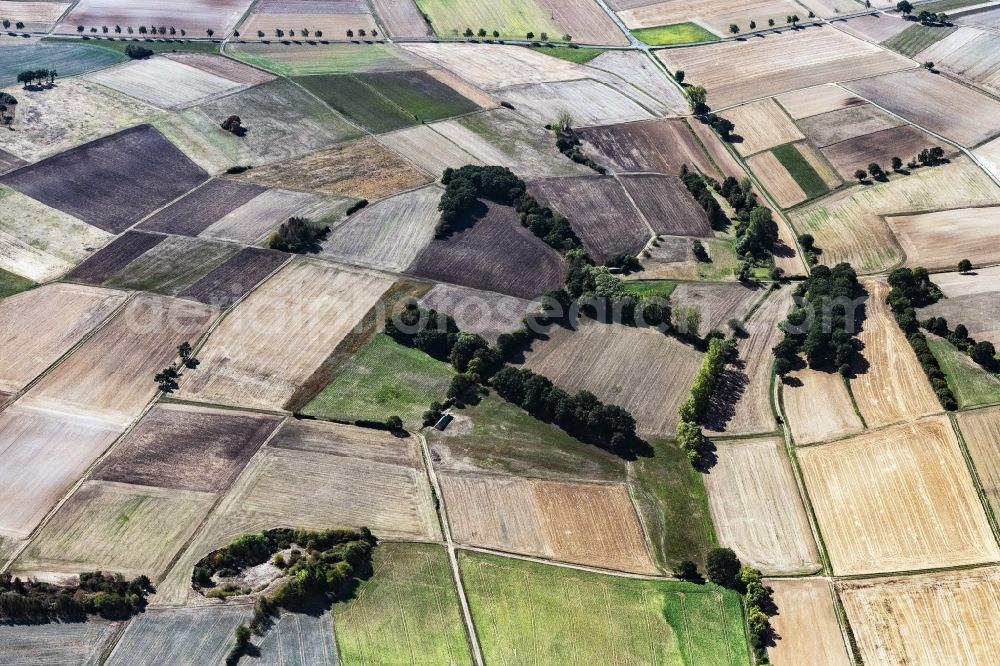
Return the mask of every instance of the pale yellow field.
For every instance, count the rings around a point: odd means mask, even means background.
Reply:
[[[493,90],[511,85],[549,82],[585,78],[587,70],[575,64],[521,47],[512,45],[484,44],[471,48],[466,45],[454,43],[411,43],[403,46],[405,50],[435,63],[439,66],[454,73],[475,86],[488,90]]]
[[[457,168],[469,164],[481,164],[480,161],[428,125],[418,125],[418,126],[397,131],[379,136],[379,141],[404,158],[438,178],[447,167]]]
[[[288,264],[241,303],[220,323],[198,354],[201,363],[198,370],[183,379],[178,396],[194,400],[248,407],[280,409],[333,351],[338,343],[353,329],[394,280],[380,274],[339,268],[319,261],[303,260]]]
[[[883,280],[865,279],[862,283],[869,294],[865,306],[866,318],[858,338],[864,347],[861,352],[868,364],[866,371],[857,373],[851,380],[851,387],[857,404],[868,426],[874,428],[941,411],[941,406],[904,334],[899,328],[889,307],[885,302],[890,287]]]
[[[956,209],[930,213],[886,217],[886,221],[896,236],[906,255],[906,265],[911,266],[921,266],[930,270],[954,268],[961,259],[969,259],[974,265],[989,264],[1000,262],[1000,207]]]
[[[776,99],[792,118],[796,120],[840,109],[865,104],[864,100],[838,86],[830,84],[818,86],[790,92],[777,96]]]
[[[866,666],[897,666],[901,664],[928,666],[949,666],[997,663],[996,639],[1000,632],[1000,569],[991,568],[862,581],[840,582],[837,586]]]
[[[21,389],[59,358],[124,302],[127,294],[119,291],[79,285],[55,283],[47,285],[0,300],[0,392],[13,393]]]
[[[760,180],[781,208],[787,208],[805,200],[808,197],[792,176],[771,151],[765,151],[747,159],[748,166]]]
[[[719,115],[732,121],[735,126],[734,134],[739,135],[743,140],[734,144],[740,154],[746,156],[780,145],[805,138],[798,128],[789,117],[773,99],[763,99],[730,109]]]
[[[789,459],[780,438],[716,441],[718,462],[704,478],[712,517],[719,543],[734,550],[742,562],[760,569],[766,574],[804,574],[820,570],[820,559]]]
[[[958,413],[957,420],[965,442],[972,459],[983,491],[986,495],[995,514],[1000,513],[1000,407],[991,407]]]
[[[118,66],[108,68],[86,75],[86,79],[164,109],[172,109],[191,106],[243,87],[240,83],[222,77],[208,71],[189,66],[179,61],[163,57],[154,57],[144,60],[133,60]]]
[[[798,459],[835,575],[884,573],[925,568],[937,568],[996,561],[1000,552],[947,417],[938,416],[867,433],[835,443],[799,448]]]
[[[785,415],[796,444],[800,445],[835,439],[861,430],[863,426],[853,406],[842,376],[834,372],[823,372],[806,368],[789,374],[790,383],[785,383],[782,388]]]
[[[312,35],[308,38],[313,38],[317,29],[323,32],[322,40],[347,41],[346,30],[351,29],[356,36],[360,28],[370,34],[372,30],[378,28],[371,14],[309,13],[271,13],[253,12],[240,27],[241,38],[247,39],[276,39],[275,29],[282,29],[287,37],[292,29],[295,38],[306,39],[301,31],[306,28]],[[265,33],[263,38],[259,37],[258,31]]]
[[[835,666],[853,666],[853,661],[849,656],[842,631],[834,610],[832,589],[829,582],[824,579],[766,579],[763,583],[773,589],[773,598],[778,608],[778,614],[770,618],[771,624],[779,638],[775,646],[768,648],[768,655],[773,664],[784,665]]]
[[[51,2],[40,1],[40,2],[17,0],[18,1],[4,0],[0,2],[0,18],[9,19],[12,23],[12,29],[17,21],[24,22],[26,30],[42,31],[50,29],[55,22],[72,3],[55,1]]]
[[[743,31],[749,31],[749,20],[755,20],[760,28],[765,26],[768,18],[773,18],[777,24],[782,25],[786,16],[802,10],[793,3],[782,0],[722,0],[714,2],[707,0],[670,0],[618,12],[628,28],[639,28],[694,21],[712,30],[720,35],[728,35],[728,26],[732,23],[739,24]]]

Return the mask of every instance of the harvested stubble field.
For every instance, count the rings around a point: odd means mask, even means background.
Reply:
[[[957,414],[957,421],[965,443],[974,463],[977,477],[995,515],[1000,511],[1000,408],[991,407],[982,409],[961,412]]]
[[[739,283],[684,282],[677,284],[669,296],[671,303],[694,307],[701,313],[702,322],[696,334],[703,336],[714,328],[723,329],[731,318],[742,320],[753,304],[763,296],[762,290]]]
[[[497,338],[501,333],[510,332],[521,327],[524,316],[532,307],[531,301],[501,294],[452,285],[438,284],[419,300],[421,307],[445,313],[453,317],[461,330],[479,334],[491,344],[495,344]]]
[[[201,401],[267,409],[280,409],[325,360],[392,283],[392,279],[376,274],[338,268],[322,262],[305,260],[292,262],[258,288],[222,321],[199,352],[200,366],[181,382],[178,396]]]
[[[6,89],[18,99],[14,132],[6,132],[0,140],[0,147],[22,159],[32,162],[148,120],[157,112],[154,107],[80,79],[59,79],[53,87],[35,91],[22,91],[20,87]]]
[[[72,149],[1,177],[0,181],[44,203],[112,233],[120,233],[139,220],[206,180],[207,174],[149,125],[141,125]]]
[[[107,242],[113,237],[106,232],[0,184],[0,268],[39,282],[56,278],[71,269],[95,249]]]
[[[914,215],[887,216],[886,221],[898,240],[906,256],[907,265],[925,267],[931,270],[952,268],[962,259],[968,259],[975,265],[1000,263],[1000,207],[984,207],[948,210]]]
[[[961,409],[989,404],[1000,404],[1000,375],[986,371],[983,367],[974,362],[967,354],[959,350],[946,340],[932,335],[927,335],[928,345],[948,379],[948,383]],[[995,307],[996,297],[990,307]],[[988,340],[992,336],[982,336]]]
[[[768,657],[778,664],[809,664],[813,666],[852,666],[853,660],[849,657],[841,627],[834,609],[833,593],[829,582],[821,579],[801,580],[767,579],[763,583],[774,591],[772,595],[779,612],[769,619],[778,637],[775,645],[768,648]]]
[[[433,238],[435,227],[440,217],[437,205],[443,191],[434,185],[396,195],[372,204],[353,214],[335,228],[324,242],[321,256],[351,264],[357,264],[397,272],[404,271]]]
[[[912,58],[917,59],[922,51],[933,45],[938,41],[959,30],[954,25],[948,26],[927,25],[922,23],[911,23],[905,30],[884,41],[884,46]]]
[[[275,187],[322,192],[372,200],[427,184],[430,180],[424,173],[403,160],[370,137],[323,149],[288,161],[260,167],[243,173],[242,177],[250,181]]]
[[[983,568],[970,571],[949,572],[864,581],[840,582],[837,587],[865,664],[872,666],[892,666],[898,664],[987,664],[996,657],[995,645],[1000,626],[1000,569]]]
[[[717,171],[695,136],[683,120],[664,119],[581,129],[579,133],[588,154],[595,155],[599,163],[617,172],[649,171],[675,175],[685,163],[704,173],[715,176]]]
[[[58,32],[73,33],[79,25],[90,27],[106,25],[137,26],[143,25],[176,26],[178,30],[183,28],[192,35],[201,36],[206,29],[211,29],[221,36],[226,34],[235,27],[236,23],[250,5],[249,0],[198,0],[180,2],[176,0],[156,0],[138,5],[127,0],[80,0],[56,28]]]
[[[863,430],[863,425],[855,410],[843,378],[839,373],[803,369],[791,373],[782,386],[784,412],[796,444],[801,445],[836,439]]]
[[[930,60],[935,63],[935,67],[980,87],[994,95],[1000,94],[1000,36],[993,32],[982,31],[977,29],[962,27],[923,51],[917,56],[922,60]]]
[[[531,123],[515,112],[502,108],[433,124],[434,130],[483,163],[504,165],[523,178],[570,175],[593,174],[591,170],[568,159],[558,151],[551,133]]]
[[[402,47],[405,51],[433,62],[447,70],[454,72],[463,79],[480,88],[491,91],[514,85],[550,82],[586,78],[588,70],[568,61],[552,57],[533,50],[514,45],[482,44],[470,49],[468,45],[453,43],[411,43]]]
[[[798,455],[802,472],[835,575],[883,573],[997,561],[1000,553],[948,418],[937,416],[867,433],[835,443],[799,448]]]
[[[233,633],[237,625],[248,622],[251,616],[252,607],[248,605],[220,605],[209,606],[202,605],[183,608],[150,609],[139,615],[131,621],[106,662],[110,666],[153,666],[166,663],[181,664],[188,663],[221,664],[233,643]],[[187,581],[190,586],[190,570]]]
[[[550,329],[547,339],[536,341],[530,351],[525,354],[527,368],[544,375],[567,391],[588,390],[601,399],[629,410],[636,419],[638,432],[667,436],[673,435],[677,418],[677,408],[686,397],[690,382],[700,363],[701,355],[698,351],[656,330],[627,327],[617,324],[603,324],[583,319],[578,330],[559,328]]]
[[[858,104],[812,116],[797,121],[799,125],[815,146],[822,147],[871,133],[904,125],[905,121],[871,104]],[[900,151],[900,155],[910,155],[910,151]]]
[[[783,144],[804,138],[803,134],[776,102],[770,98],[752,102],[726,111],[721,115],[734,123],[736,128],[733,133],[743,140],[732,141],[740,155],[747,156]]]
[[[558,34],[569,33],[575,42],[583,44],[616,45],[621,46],[627,45],[629,40],[597,3],[581,0],[539,0],[543,11],[549,14],[562,31]]]
[[[422,415],[432,402],[445,400],[448,386],[454,374],[450,365],[434,359],[422,351],[401,345],[385,335],[378,335],[337,371],[329,383],[301,411],[305,414],[318,417],[353,421],[362,420],[384,422],[391,416],[399,416],[407,428],[419,429],[422,425]]]
[[[646,244],[654,232],[633,204],[619,180],[613,177],[597,175],[534,180],[529,183],[528,189],[538,200],[567,217],[586,250],[595,261],[602,262],[610,256],[623,253],[636,255]]]
[[[274,39],[278,30],[289,31],[289,36],[294,32],[293,39],[303,38],[303,30],[308,30],[314,34],[318,31],[322,31],[324,40],[348,40],[345,33],[349,28],[355,32],[362,29],[369,33],[379,27],[367,9],[353,13],[338,13],[323,12],[321,6],[310,12],[284,11],[266,8],[257,5],[254,10],[240,26],[241,34],[253,39],[259,38],[256,32],[261,31],[266,35],[262,39]]]
[[[912,125],[903,125],[842,141],[821,149],[822,153],[845,179],[851,179],[856,169],[866,169],[868,164],[873,162],[882,165],[887,171],[892,157],[899,157],[906,162],[915,157],[922,150],[940,143],[937,139]],[[949,154],[953,154],[951,147],[946,145]]]
[[[13,564],[15,570],[25,572],[73,573],[96,570],[120,572],[129,577],[145,574],[155,581],[161,577],[177,552],[197,528],[215,500],[213,494],[99,481],[87,481],[64,502]]]
[[[153,57],[145,60],[134,60],[116,67],[107,68],[85,76],[84,78],[163,109],[175,109],[194,105],[235,90],[241,87],[240,83],[165,57]]]
[[[971,273],[965,274],[955,272],[934,274],[933,281],[947,298],[955,298],[975,294],[997,291],[997,284],[996,280],[1000,280],[1000,266],[978,269]]]
[[[162,114],[151,121],[154,127],[192,159],[196,164],[210,174],[216,174],[240,163],[239,144],[235,136],[227,137],[215,134],[215,122],[198,109],[194,108],[178,112]]]
[[[450,473],[440,475],[443,497],[455,540],[464,544],[635,573],[657,573],[648,553],[642,529],[624,483],[583,483],[499,476],[459,475]]]
[[[486,395],[476,406],[467,406],[453,410],[455,420],[445,431],[427,430],[427,437],[435,457],[435,468],[447,472],[490,472],[510,475],[588,481],[622,481],[625,477],[625,463],[621,458],[599,448],[581,443],[556,426],[535,419],[521,409],[494,395]]]
[[[170,235],[167,239],[131,262],[105,282],[105,286],[122,289],[150,291],[167,295],[176,295],[233,256],[239,249],[237,245],[216,241]]]
[[[848,89],[883,107],[966,147],[971,147],[990,139],[996,132],[993,121],[1000,113],[1000,101],[941,76],[937,76],[922,69],[917,69],[849,82],[843,85]],[[966,113],[954,113],[954,109],[965,109]]]
[[[844,78],[850,71],[850,77],[871,76],[911,67],[912,61],[850,36],[831,27],[811,27],[752,39],[748,41],[732,41],[709,45],[658,51],[657,56],[672,70],[683,69],[689,79],[703,85],[713,106],[722,108],[754,99]],[[739,67],[718,67],[721,61],[739,63]]]
[[[724,372],[718,382],[705,420],[706,430],[734,434],[753,434],[773,431],[776,426],[771,407],[771,380],[773,376],[773,355],[769,352],[785,336],[779,325],[792,308],[792,289],[786,288],[770,294],[745,325],[747,336],[739,341],[737,358]]]
[[[766,151],[747,158],[747,164],[781,208],[788,208],[807,199],[807,195],[794,177],[777,158],[773,151]]]
[[[278,416],[199,407],[189,405],[161,403],[154,406],[100,464],[91,476],[96,479],[145,486],[154,486],[192,491],[217,492],[224,491],[238,475],[281,420]]]
[[[33,625],[0,625],[0,659],[6,666],[52,666],[68,664],[97,664],[103,653],[111,647],[122,627],[120,623],[89,618],[86,622],[53,623]]]
[[[0,300],[0,340],[4,341],[0,349],[0,392],[12,394],[20,390],[69,350],[80,340],[109,316],[124,302],[126,295],[121,292],[78,285],[56,283],[45,285],[32,290]]]
[[[352,599],[332,606],[341,663],[349,665],[375,663],[433,663],[463,666],[473,663],[461,617],[458,596],[444,547],[432,544],[381,543],[373,554],[373,575],[361,583]]]
[[[48,32],[54,24],[72,3],[68,2],[52,2],[46,1],[34,2],[20,0],[16,1],[0,0],[0,17],[9,20],[13,23],[20,22],[24,23],[24,30],[32,32]]]
[[[471,610],[486,662],[516,665],[542,663],[691,664],[741,666],[749,661],[738,594],[713,586],[688,583],[632,580],[476,553],[459,552],[459,562]]]
[[[233,144],[241,163],[266,163],[284,160],[360,136],[362,131],[349,124],[324,104],[289,80],[279,79],[197,106],[213,122],[204,130],[211,141],[220,145]],[[238,139],[221,129],[219,123],[233,113],[239,116],[247,133]]]
[[[430,27],[412,0],[372,0],[372,5],[389,35],[395,38],[423,38],[431,35]]]
[[[200,232],[200,237],[228,240],[244,243],[250,243],[263,240],[272,230],[292,216],[298,216],[313,220],[323,220],[329,217],[338,218],[349,204],[346,198],[279,189],[269,189],[240,206],[232,210]]]
[[[27,69],[36,67],[38,63],[45,63],[46,68],[58,70],[60,78],[71,76],[124,61],[126,57],[123,53],[80,42],[59,44],[33,43],[22,45],[4,45],[2,63],[0,63],[0,86],[15,85],[17,74]],[[20,0],[16,2],[2,2],[1,6],[21,5]],[[19,20],[12,16],[1,16],[14,21]],[[8,14],[1,9],[0,13]],[[23,101],[19,95],[19,102]]]
[[[266,191],[265,188],[244,182],[226,179],[213,179],[145,220],[139,225],[139,229],[179,235],[196,236],[225,215]]]
[[[924,317],[934,316],[945,317],[953,328],[960,323],[966,326],[970,336],[977,340],[986,340],[1000,345],[1000,292],[1000,286],[992,282],[990,290],[960,295],[946,298],[919,310],[919,316]],[[967,279],[987,282],[977,275],[966,275]]]
[[[847,32],[874,42],[881,43],[894,37],[905,30],[913,24],[895,15],[883,13],[872,13],[867,15],[859,16],[837,22],[833,25]]]
[[[704,211],[693,198],[678,177],[670,175],[644,174],[620,175],[619,180],[653,231],[659,234],[711,237],[712,232],[710,223]]]
[[[566,270],[561,255],[521,225],[517,215],[512,208],[490,203],[485,215],[470,228],[458,232],[443,240],[432,240],[408,268],[406,272],[419,277],[480,289],[499,292],[522,298],[534,298],[563,284]]]
[[[165,240],[166,236],[133,230],[125,233],[117,238],[77,266],[67,277],[71,280],[97,285],[101,284],[141,255]]]
[[[652,60],[650,56],[640,51],[607,50],[587,62],[587,67],[608,72],[620,77],[634,87],[657,100],[665,110],[678,114],[685,114],[688,109],[688,103],[679,87],[673,84],[657,65]],[[629,88],[620,88],[625,92]]]
[[[882,217],[886,215],[902,215],[906,213],[988,205],[1000,202],[1000,190],[986,174],[967,158],[960,157],[943,166],[918,168],[908,175],[892,174],[887,182],[877,182],[866,186],[857,185],[832,194],[791,213],[789,218],[798,233],[811,233],[815,238],[816,246],[824,250],[819,259],[830,266],[843,261],[849,262],[861,273],[885,270],[902,260],[895,238]]]
[[[567,31],[556,22],[544,0],[531,0],[527,2],[518,2],[514,0],[464,0],[458,3],[447,2],[443,0],[415,0],[419,9],[427,18],[436,36],[443,38],[455,37],[471,26],[474,31],[481,26],[489,31],[498,30],[502,39],[523,39],[528,30],[537,33],[546,32],[556,40]]]
[[[249,247],[241,250],[178,294],[180,298],[191,299],[224,310],[232,305],[287,261],[288,256],[283,253],[257,248]]]
[[[1000,179],[1000,137],[980,146],[973,153],[985,169],[991,173],[994,177]]]
[[[266,43],[229,43],[226,48],[226,54],[252,65],[286,76],[304,76],[318,74],[339,74],[369,71],[395,71],[426,67],[427,62],[396,46],[384,44],[286,44],[277,41]]]
[[[653,115],[639,103],[601,82],[590,79],[580,79],[507,87],[495,93],[498,98],[513,105],[523,115],[540,125],[551,122],[555,116],[564,111],[572,114],[574,123],[582,127],[650,119]]]
[[[893,313],[885,302],[890,287],[882,280],[867,279],[862,284],[869,294],[865,303],[865,317],[859,337],[866,366],[851,379],[851,388],[857,405],[868,427],[874,428],[940,411],[941,407],[905,335],[896,323]]]
[[[198,53],[163,53],[166,58],[242,85],[252,86],[273,80],[275,76],[258,68],[249,66],[232,59],[218,55]]]
[[[704,0],[687,0],[679,2],[661,2],[625,0],[612,3],[617,9],[621,8],[618,14],[629,28],[639,28],[681,23],[694,20],[720,35],[728,35],[728,25],[735,23],[746,29],[751,20],[756,20],[762,26],[768,18],[773,18],[776,22],[783,21],[787,14],[802,10],[792,3],[781,0],[723,0],[719,2],[708,2]]]
[[[378,140],[407,160],[434,175],[440,174],[447,167],[457,168],[470,164],[482,164],[479,160],[444,136],[435,131],[431,126],[421,125],[380,136]]]
[[[804,574],[817,572],[821,566],[820,559],[789,459],[780,438],[717,441],[717,462],[704,477],[711,513],[720,544],[733,549],[743,563],[760,569],[767,574]]]
[[[202,304],[149,294],[137,294],[116,315],[25,394],[22,400],[30,404],[106,420],[123,426],[131,421],[156,392],[156,386],[152,380],[153,374],[176,359],[176,347],[183,341],[196,342],[217,314],[215,310]],[[193,370],[185,379],[190,381],[191,374],[198,374],[202,370]]]
[[[792,118],[797,121],[820,114],[865,104],[864,100],[833,84],[824,84],[819,86],[793,91],[777,96],[776,99]]]
[[[333,628],[329,613],[313,614],[287,612],[281,614],[264,636],[255,640],[254,644],[260,653],[255,662],[261,666],[337,666],[337,652],[334,642]]]

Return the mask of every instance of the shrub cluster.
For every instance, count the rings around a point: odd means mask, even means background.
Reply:
[[[277,230],[269,237],[268,246],[272,249],[293,253],[315,253],[321,249],[319,243],[330,231],[328,226],[321,226],[311,223],[308,219],[300,217],[292,217],[286,222],[281,224]]]
[[[125,47],[124,51],[127,56],[132,59],[146,59],[155,54],[151,49],[135,44],[130,44]]]
[[[555,135],[557,148],[565,155],[575,162],[586,166],[601,174],[606,174],[606,168],[597,163],[582,150],[582,144],[572,127],[572,120],[569,114],[564,112],[557,120],[553,128]]]
[[[112,575],[98,571],[80,574],[78,586],[57,585],[36,581],[23,581],[6,573],[0,574],[0,621],[42,623],[53,620],[68,621],[82,621],[89,614],[98,615],[110,619],[126,619],[145,609],[147,596],[153,589],[149,579],[143,575],[127,581],[120,573]]]

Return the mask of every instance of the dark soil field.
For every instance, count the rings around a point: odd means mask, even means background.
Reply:
[[[180,236],[168,236],[165,240],[127,265],[104,283],[107,287],[148,291],[169,295],[176,295],[220,265],[236,253],[239,247],[232,243]]]
[[[605,176],[579,176],[536,180],[528,184],[529,190],[539,201],[566,216],[587,251],[595,261],[602,262],[609,257],[621,253],[637,254],[649,240],[653,232],[631,202],[617,178]]]
[[[640,171],[650,171],[676,175],[684,163],[696,166],[701,172],[716,175],[716,170],[694,135],[682,120],[662,119],[580,129],[578,133],[584,142],[584,146],[596,161],[617,172]]]
[[[239,181],[216,178],[144,221],[138,228],[153,231],[191,236],[196,236],[224,216],[265,191],[263,187]]]
[[[19,168],[27,163],[27,162],[18,157],[0,149],[0,174]]]
[[[225,309],[231,305],[286,261],[287,255],[279,252],[251,247],[243,249],[179,294],[180,298],[187,298]]]
[[[473,227],[459,232],[443,240],[434,240],[418,256],[407,272],[420,277],[503,293],[522,298],[532,298],[562,285],[565,278],[565,266],[559,254],[523,227],[512,208],[491,204],[485,216],[477,221]]]
[[[0,181],[40,201],[111,233],[120,233],[151,213],[207,179],[209,175],[194,163],[150,125],[140,125],[59,154],[1,177]]]
[[[923,149],[944,143],[912,125],[903,125],[839,142],[821,149],[821,151],[845,180],[850,181],[856,169],[867,169],[868,164],[872,162],[878,163],[889,172],[891,158],[898,155],[905,164]],[[951,154],[952,150],[946,144],[942,146]]]
[[[165,236],[137,231],[129,231],[108,245],[79,265],[67,277],[71,280],[92,284],[101,284],[141,255],[165,240]]]
[[[677,176],[643,175],[620,176],[622,183],[636,205],[655,232],[670,235],[712,237],[712,231],[707,215],[690,194]]]
[[[129,434],[97,468],[95,478],[126,483],[190,490],[217,492],[226,489],[282,419],[278,416],[202,408],[185,405],[160,404],[148,413]]]

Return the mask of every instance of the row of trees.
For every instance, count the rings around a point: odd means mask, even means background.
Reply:
[[[923,149],[907,163],[907,168],[914,169],[920,166],[931,166],[936,165],[944,161],[945,151],[939,145]],[[859,169],[854,172],[855,178],[860,182],[865,182],[870,174],[872,180],[887,181],[888,175],[877,162],[871,162],[866,169]],[[899,156],[891,157],[891,169],[897,173],[902,172],[903,162]]]
[[[480,27],[477,31],[473,32],[472,27],[467,27],[461,34],[468,39],[470,39],[475,36],[484,39],[491,35],[494,40],[499,40],[501,33],[495,29],[489,34],[485,28]],[[547,32],[542,31],[537,36],[538,40],[545,42],[549,40],[549,36]],[[532,41],[536,39],[536,34],[532,31],[528,31],[525,35],[526,41]],[[561,40],[565,42],[572,42],[572,37],[569,33],[562,34]],[[455,29],[452,32],[457,35],[459,30]]]
[[[943,26],[949,24],[949,18],[946,13],[942,12],[933,13],[927,10],[921,10],[915,19],[926,25],[939,25]],[[913,20],[912,14],[914,7],[908,0],[900,0],[896,5],[896,10],[900,12],[903,16]]]
[[[36,70],[25,70],[17,74],[17,83],[23,83],[26,89],[30,84],[35,83],[38,87],[47,82],[50,87],[58,75],[58,71],[41,68]],[[13,101],[16,105],[16,100]]]
[[[79,574],[79,585],[57,585],[33,580],[24,581],[7,573],[0,574],[0,622],[43,623],[54,620],[65,621],[83,621],[89,615],[98,615],[110,619],[126,619],[145,608],[147,595],[153,588],[148,577],[141,575],[129,581],[120,574],[108,574],[98,571]]]
[[[178,29],[173,26],[159,26],[151,25],[149,26],[141,25],[134,29],[132,26],[127,26],[123,29],[121,25],[115,25],[113,29],[114,34],[122,34],[124,32],[131,35],[137,33],[141,35],[162,36],[168,35],[173,36],[179,35],[183,38],[187,34],[185,29]],[[81,34],[87,31],[86,27],[79,24],[76,28],[77,32]],[[213,37],[215,33],[214,29],[209,28],[205,31],[208,37]],[[100,31],[103,34],[108,34],[111,30],[106,26],[101,26]],[[89,27],[89,33],[98,33],[98,27]]]
[[[786,24],[795,28],[801,20],[797,15],[786,15]],[[741,30],[738,24],[729,24],[729,32],[734,35],[739,34]],[[752,19],[749,23],[750,32],[757,29],[757,23]],[[768,19],[767,23],[769,27],[775,27],[775,19]],[[807,18],[815,18],[815,12],[810,11]]]
[[[165,368],[154,375],[154,381],[160,390],[166,393],[171,393],[179,387],[178,380],[181,375],[180,370],[183,368],[193,369],[197,367],[199,362],[196,358],[192,356],[192,346],[186,341],[177,347],[179,361]]]
[[[2,25],[4,29],[9,29],[12,23],[9,19],[2,19]],[[24,30],[25,24],[21,21],[15,21],[15,28],[18,30]]]
[[[676,428],[676,437],[678,445],[684,450],[692,464],[699,467],[703,466],[708,443],[701,430],[701,424],[708,409],[718,380],[724,371],[726,366],[735,354],[736,344],[733,338],[714,338],[709,341],[708,349],[695,376],[688,397],[679,408],[679,421]]]

